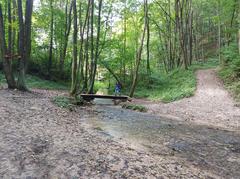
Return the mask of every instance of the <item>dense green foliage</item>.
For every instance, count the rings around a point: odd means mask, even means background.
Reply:
[[[236,45],[234,44],[231,45],[223,50],[223,56],[224,60],[219,70],[219,74],[220,76],[223,80],[226,85],[226,86],[233,94],[237,99],[239,102],[240,100],[240,56],[238,53],[238,49]]]
[[[31,50],[31,58],[24,59],[28,63],[24,62],[25,68],[22,72],[27,70],[26,85],[31,88],[58,89],[70,90],[72,97],[81,92],[92,93],[100,92],[113,94],[116,81],[122,84],[124,94],[130,94],[140,98],[144,97],[154,100],[169,102],[193,95],[196,88],[195,70],[206,68],[216,68],[219,61],[221,65],[220,75],[232,91],[239,93],[240,60],[238,49],[240,45],[236,42],[240,39],[240,14],[240,4],[238,0],[177,0],[131,1],[101,0],[97,1],[91,0],[40,0],[34,1],[31,25],[32,33],[25,34],[26,37],[31,35],[30,46],[25,47],[25,51]],[[18,47],[21,41],[17,37],[20,33],[20,24],[21,17],[16,13],[19,8],[15,0],[4,1],[0,0],[3,16],[0,20],[4,31],[0,35],[6,42],[7,50],[1,47],[0,58],[0,64],[8,59],[7,55],[18,55],[21,51]],[[12,57],[9,65],[15,80],[19,75],[19,64],[16,57]],[[24,12],[31,9],[26,6],[31,0],[24,0],[22,6]],[[9,46],[13,48],[9,54]],[[12,42],[7,41],[11,38]]]
[[[61,96],[57,96],[53,98],[52,101],[52,102],[58,106],[59,107],[64,108],[68,108],[69,109],[73,106],[71,102],[71,99],[67,97]]]

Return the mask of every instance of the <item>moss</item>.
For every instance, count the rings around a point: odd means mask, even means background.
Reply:
[[[71,108],[73,105],[70,98],[69,97],[61,96],[57,96],[52,98],[52,102],[59,107],[64,108]]]
[[[141,112],[147,112],[147,108],[143,106],[139,105],[129,104],[125,104],[121,106],[123,107],[121,108],[128,109]]]

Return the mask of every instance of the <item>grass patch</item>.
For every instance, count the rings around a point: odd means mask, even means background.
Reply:
[[[57,96],[52,98],[52,102],[59,107],[64,108],[71,108],[73,105],[70,98],[69,97],[61,96]]]
[[[147,112],[147,108],[143,106],[139,105],[128,104],[124,104],[122,107],[122,108],[136,111],[141,112]]]
[[[27,75],[26,80],[27,86],[30,88],[34,88],[50,90],[68,90],[69,88],[69,84],[62,82],[56,82],[52,81],[44,80],[40,78],[35,76]],[[1,71],[0,74],[0,86],[4,84],[6,84],[6,80],[4,75]]]
[[[219,59],[215,58],[210,58],[206,61],[198,61],[194,62],[190,68],[192,70],[208,69],[215,68],[218,66],[219,66]]]
[[[74,98],[63,96],[56,96],[52,98],[52,102],[57,106],[62,108],[66,108],[72,110],[72,107],[79,105],[84,105],[84,100],[81,98]]]
[[[170,102],[182,99],[182,98],[189,97],[194,95],[196,89],[197,83],[195,72],[195,71],[199,69],[203,69],[216,68],[218,65],[218,60],[214,59],[209,59],[208,61],[204,62],[196,62],[188,69],[190,70],[177,69],[168,74],[163,74],[159,79],[159,74],[154,75],[152,76],[153,82],[151,83],[152,84],[147,86],[142,84],[139,84],[136,90],[135,97],[142,98],[147,98],[151,100],[159,100],[163,102]]]
[[[1,71],[0,73],[0,86],[4,84],[5,83],[6,83],[5,77],[3,73]]]
[[[62,82],[57,82],[45,80],[39,78],[35,76],[27,75],[27,80],[26,78],[27,86],[30,88],[46,89],[49,90],[69,90],[69,84]]]

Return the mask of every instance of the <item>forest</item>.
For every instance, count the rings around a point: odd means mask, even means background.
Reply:
[[[0,178],[76,179],[81,178],[123,179],[186,178],[237,179],[240,175],[240,0],[0,0]]]
[[[71,97],[81,93],[95,94],[102,85],[109,89],[110,94],[115,83],[120,83],[125,93],[131,97],[136,96],[143,97],[154,96],[159,92],[165,95],[157,95],[162,100],[170,101],[190,95],[194,90],[194,83],[193,70],[199,66],[220,65],[221,69],[220,74],[236,93],[239,92],[240,61],[239,57],[240,49],[239,0],[213,0],[209,1],[203,0],[167,0],[121,1],[109,0],[105,1],[83,0],[25,0],[0,0],[0,32],[1,54],[1,68],[4,73],[9,89],[28,90],[26,74],[37,76],[43,79],[58,82],[64,82],[69,89]],[[176,91],[166,95],[166,91],[171,91],[175,88],[182,88],[178,95]],[[178,83],[172,79],[179,79]]]

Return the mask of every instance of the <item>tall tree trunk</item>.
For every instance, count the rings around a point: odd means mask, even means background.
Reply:
[[[25,79],[25,63],[26,59],[25,38],[26,40],[25,33],[24,20],[23,15],[22,4],[22,0],[17,0],[18,4],[18,12],[19,30],[19,53],[21,58],[19,59],[19,63],[18,80],[17,85],[18,89],[25,91],[27,90]]]
[[[18,10],[19,30],[19,53],[21,57],[19,64],[18,80],[17,85],[18,89],[24,91],[28,90],[26,84],[25,80],[25,76],[28,60],[30,59],[31,47],[31,22],[33,7],[33,0],[26,0],[26,7],[25,18],[23,16],[22,4],[22,0],[18,0]],[[24,20],[24,18],[25,19],[25,23]]]
[[[53,0],[50,0],[50,7],[51,15],[50,30],[50,40],[49,49],[49,53],[48,68],[48,78],[51,79],[52,64],[53,62],[53,35],[54,25],[54,21],[53,6]]]
[[[126,83],[126,68],[127,54],[126,56],[127,50],[126,52],[127,46],[127,16],[126,18],[127,12],[126,14],[127,8],[127,0],[125,0],[125,5],[124,9],[125,7],[124,14],[124,46],[123,50],[124,56],[123,73],[124,77],[123,75],[123,82]]]
[[[30,61],[31,51],[31,40],[32,20],[33,4],[33,0],[26,0],[25,17],[25,24],[24,28],[25,32],[25,51],[26,55],[25,64],[25,71],[27,70],[27,66],[29,59]]]
[[[240,56],[240,0],[238,3],[238,30],[239,28],[238,33],[238,42],[239,54]]]
[[[67,49],[68,45],[68,41],[71,29],[71,24],[72,20],[71,18],[72,12],[72,8],[73,6],[71,2],[70,7],[68,11],[68,6],[69,0],[66,0],[65,13],[65,24],[64,37],[64,41],[62,53],[60,55],[60,66],[59,66],[61,78],[62,78],[64,77],[63,73],[64,75],[64,64],[65,62]]]
[[[95,61],[94,56],[94,0],[91,0],[91,18],[90,23],[91,21],[90,26],[91,30],[90,35],[91,44],[90,48],[91,46],[90,53],[91,61],[90,76],[90,87],[88,93],[92,94],[93,92],[92,85],[91,87],[92,82],[91,80],[93,79],[94,63],[94,59]]]
[[[239,54],[240,56],[240,29],[239,27],[238,34],[238,44]]]
[[[137,83],[138,77],[138,73],[141,60],[142,53],[144,41],[147,28],[147,5],[146,7],[147,3],[147,0],[144,0],[144,28],[143,33],[141,39],[141,43],[139,47],[137,55],[136,64],[134,76],[133,81],[130,92],[130,97],[133,97]]]
[[[90,23],[90,15],[89,13],[87,20],[87,30],[86,34],[85,47],[85,67],[84,82],[83,91],[86,92],[88,91],[88,84],[89,68],[89,39]],[[91,1],[89,4],[90,7],[91,3]],[[92,0],[88,0],[90,1]]]
[[[88,0],[87,9],[85,17],[84,23],[82,23],[82,3],[80,3],[79,17],[80,35],[80,42],[79,59],[79,63],[77,71],[77,79],[78,77],[77,84],[77,88],[79,91],[81,83],[82,82],[84,81],[84,53],[83,55],[84,49],[84,38],[85,32],[87,25],[87,24],[89,17],[90,1],[91,0]],[[82,86],[84,87],[84,83]]]
[[[3,18],[2,7],[0,3],[0,47],[1,53],[0,53],[3,60],[3,64],[4,72],[7,82],[8,86],[9,89],[13,89],[16,88],[16,85],[12,69],[10,59],[8,57],[6,44],[5,33],[4,22]]]
[[[219,62],[221,63],[221,13],[220,8],[221,10],[221,5],[220,0],[218,0],[218,50],[219,50],[218,54],[219,58]]]
[[[17,47],[16,42],[17,29],[16,27],[12,27],[12,53],[14,54],[16,50]],[[13,12],[12,21],[13,23],[17,23],[17,4],[16,0],[12,0],[13,7],[11,8],[13,8]]]
[[[13,57],[12,50],[12,45],[13,47],[12,43],[13,39],[12,38],[12,20],[11,5],[11,0],[8,0],[8,53],[11,57],[10,56],[10,60],[12,60],[12,55]],[[12,61],[8,62],[11,63],[11,62]],[[11,64],[10,65],[11,67]]]
[[[75,96],[77,91],[77,67],[78,69],[77,64],[78,66],[77,61],[77,39],[78,29],[77,31],[78,27],[77,20],[77,15],[76,0],[73,0],[73,15],[74,21],[73,26],[74,24],[73,37],[73,52],[72,69],[72,81],[70,94],[71,96]]]
[[[101,23],[101,17],[102,5],[102,1],[104,0],[99,0],[98,18],[97,31],[97,37],[95,47],[96,45],[95,51],[95,55],[93,63],[93,72],[90,86],[90,90],[89,93],[92,94],[93,92],[95,80],[97,68],[98,61],[99,55],[99,47],[100,39]]]
[[[146,0],[146,14],[147,18],[146,16],[147,21],[146,24],[147,22],[146,26],[148,27],[146,27],[147,35],[147,71],[148,77],[149,77],[151,73],[150,64],[150,23],[148,9],[148,0]]]

